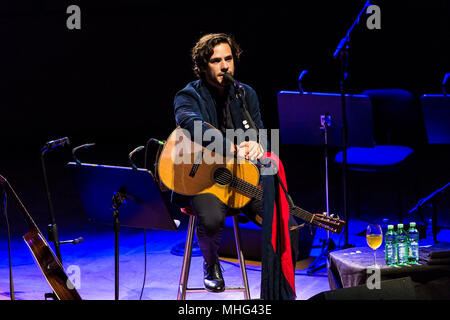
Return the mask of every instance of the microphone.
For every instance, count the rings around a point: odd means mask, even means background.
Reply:
[[[84,238],[83,237],[79,237],[73,240],[70,240],[60,241],[60,244],[69,244],[71,243],[75,245],[79,243],[84,241]]]
[[[144,146],[140,146],[134,149],[134,150],[129,153],[129,159],[130,157],[130,160],[133,155],[135,153],[145,148]]]
[[[48,150],[51,149],[56,148],[54,147],[62,146],[66,144],[70,144],[69,138],[68,137],[64,137],[64,138],[54,140],[47,142],[45,146],[44,145],[44,149]]]
[[[333,55],[333,58],[337,58],[346,43],[348,39],[347,35],[343,38],[342,38],[335,51]]]
[[[350,34],[353,29],[355,26],[355,25],[359,24],[361,15],[363,14],[367,7],[368,7],[372,4],[370,4],[370,0],[367,0],[362,10],[359,14],[356,20],[351,27],[347,32],[347,34],[342,38],[333,54],[333,58],[336,59],[340,54],[342,50],[347,44],[350,40]]]
[[[223,77],[225,81],[229,83],[234,85],[237,89],[243,89],[242,85],[234,79],[234,77],[230,74],[232,73],[224,73]]]
[[[87,148],[93,146],[95,146],[95,143],[89,143],[85,144],[78,146],[74,148],[73,147],[72,153],[75,153],[78,149]]]
[[[164,146],[165,142],[164,141],[160,141],[160,140],[154,138],[150,138],[147,142],[147,143],[149,142],[153,142],[159,145],[160,145]]]

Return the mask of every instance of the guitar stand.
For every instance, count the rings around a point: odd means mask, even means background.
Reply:
[[[307,270],[307,274],[312,274],[325,267],[326,266],[326,262],[329,252],[330,252],[336,249],[336,246],[334,242],[331,238],[330,238],[323,240],[319,240],[323,243],[322,246],[322,250],[318,257],[310,264]]]
[[[70,288],[68,285],[70,282],[68,277],[65,273],[61,263],[54,255],[52,250],[29,213],[12,187],[6,179],[0,175],[0,188],[6,186],[6,191],[13,197],[19,210],[23,215],[28,226],[28,231],[23,237],[29,248],[36,262],[48,283],[54,292],[45,294],[45,299],[51,298],[55,300],[82,300],[75,288]],[[10,294],[13,296],[12,274],[10,270]]]
[[[54,300],[58,300],[54,292],[50,293],[45,293],[45,300],[51,299]]]

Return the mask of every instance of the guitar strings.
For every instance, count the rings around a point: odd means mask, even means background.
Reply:
[[[232,177],[230,172],[226,170],[218,172],[220,173],[216,176],[215,174],[215,181],[220,184],[223,185],[229,184],[233,188],[250,196],[258,199],[262,199],[262,192],[260,189],[244,180],[236,177]],[[230,180],[231,177],[231,182]]]
[[[261,200],[262,199],[263,191],[258,187],[253,185],[242,179],[236,177],[232,177],[231,173],[225,169],[218,174],[215,178],[216,182],[223,185],[229,184],[230,187],[251,197]],[[330,226],[337,224],[332,219],[334,218],[327,217],[327,219],[320,219],[323,217],[316,217],[316,215],[313,219],[316,224],[321,227],[327,229],[334,232],[337,229]],[[308,217],[312,214],[307,211],[298,207],[295,207],[294,210],[298,215],[298,217],[306,221],[310,220]]]

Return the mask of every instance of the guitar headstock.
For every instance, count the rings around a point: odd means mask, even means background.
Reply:
[[[345,221],[323,214],[316,214],[312,215],[314,216],[311,222],[312,223],[331,232],[339,234],[342,230],[345,224]]]

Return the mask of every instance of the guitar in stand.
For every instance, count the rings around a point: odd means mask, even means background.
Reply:
[[[53,290],[55,298],[59,300],[81,300],[81,298],[77,291],[65,272],[59,259],[56,258],[52,250],[32,218],[9,183],[4,177],[0,175],[0,183],[13,198],[17,204],[25,219],[28,225],[29,230],[23,237],[26,243],[30,249],[36,262],[48,283]],[[49,293],[45,296],[48,297]]]
[[[237,209],[243,207],[253,198],[261,200],[264,192],[259,184],[260,175],[258,167],[249,161],[243,159],[223,158],[219,161],[208,161],[219,157],[215,153],[190,140],[183,129],[177,127],[168,138],[159,157],[157,166],[160,180],[167,188],[177,193],[190,196],[205,193],[213,194],[228,207]],[[291,214],[309,223],[334,233],[340,233],[344,225],[344,221],[332,217],[311,213],[294,205],[289,210]],[[256,224],[262,226],[262,217],[258,215],[254,218]]]

